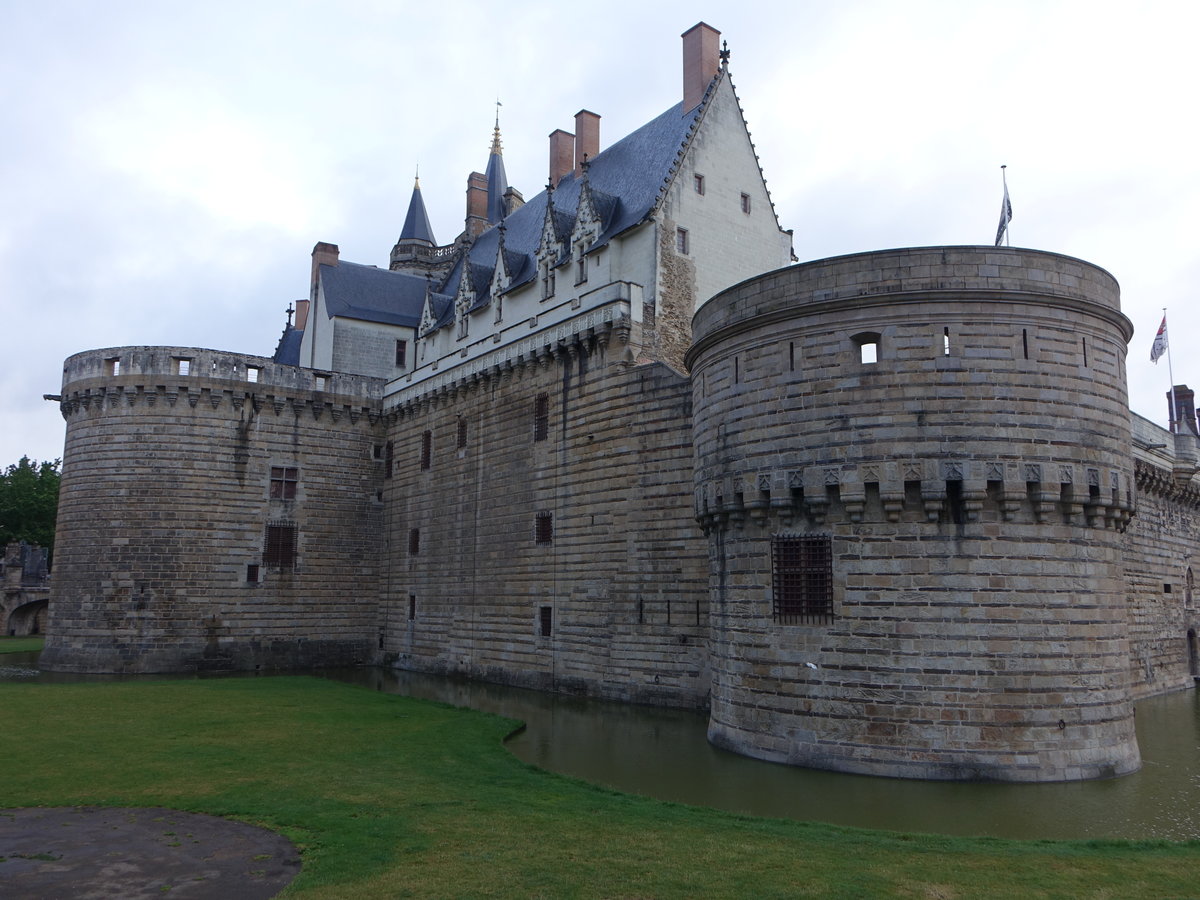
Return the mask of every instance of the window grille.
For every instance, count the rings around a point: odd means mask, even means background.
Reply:
[[[406,365],[407,349],[407,341],[398,339],[395,342],[395,366],[398,368],[404,368]]]
[[[540,633],[542,637],[550,637],[552,634],[552,606],[540,606]]]
[[[535,398],[534,411],[534,423],[533,438],[534,442],[546,440],[548,436],[549,426],[549,401],[548,394],[542,393]]]
[[[385,478],[389,479],[393,477],[394,461],[394,441],[388,441],[385,446],[384,452],[385,470]]]
[[[409,530],[408,549],[409,556],[419,555],[420,545],[420,531],[417,527]]]
[[[296,494],[298,479],[298,469],[294,467],[277,467],[273,466],[270,470],[270,499],[294,500]]]
[[[262,564],[268,567],[284,569],[293,569],[296,561],[297,529],[295,523],[286,521],[271,521],[266,526]]]
[[[467,445],[467,422],[466,418],[460,416],[457,421],[457,432],[456,449],[464,449]]]
[[[431,457],[432,435],[431,431],[423,431],[422,438],[420,456],[420,469],[427,470],[431,468]]]
[[[774,620],[781,624],[827,624],[833,620],[832,572],[831,538],[827,535],[777,535],[772,537],[773,609]]]
[[[535,517],[535,543],[540,544],[551,544],[553,541],[553,512],[538,512]]]

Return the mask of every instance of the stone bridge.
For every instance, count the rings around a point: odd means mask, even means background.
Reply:
[[[0,568],[0,582],[4,586],[0,600],[0,634],[11,636],[24,636],[44,633],[45,629],[49,594],[49,579],[47,565],[47,550],[21,541],[7,544]]]

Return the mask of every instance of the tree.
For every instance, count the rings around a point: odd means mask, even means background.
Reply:
[[[47,548],[52,556],[60,480],[60,460],[39,463],[23,456],[18,463],[7,467],[0,477],[0,548],[12,541],[24,541]]]

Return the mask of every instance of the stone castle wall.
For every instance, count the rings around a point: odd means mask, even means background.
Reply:
[[[1107,273],[1080,261],[1045,253],[991,248],[934,248],[865,254],[802,265],[746,282],[712,299],[695,317],[696,344],[689,354],[695,399],[696,505],[712,545],[712,739],[718,745],[769,759],[859,772],[916,777],[1063,780],[1127,773],[1139,765],[1132,718],[1122,533],[1133,509],[1133,470],[1122,360],[1131,328],[1119,311],[1116,284]],[[783,624],[774,617],[773,535],[826,534],[832,553],[832,616],[815,624]]]
[[[459,674],[529,687],[680,706],[704,706],[708,692],[706,563],[703,538],[691,512],[690,388],[688,380],[660,364],[632,366],[623,337],[612,334],[606,327],[571,333],[449,383],[437,393],[401,404],[388,413],[393,475],[384,481],[387,522],[385,629],[387,658],[403,668]]]
[[[126,347],[77,354],[66,361],[61,407],[67,424],[48,638],[41,665],[50,670],[129,672],[267,668],[366,662],[374,648],[382,463],[375,460],[381,381],[345,376],[326,378],[259,358],[190,348]],[[293,564],[273,566],[264,555],[269,526],[277,537],[295,537]],[[272,487],[272,467],[291,471],[292,488]]]

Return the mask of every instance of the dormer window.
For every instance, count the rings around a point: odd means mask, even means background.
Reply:
[[[576,285],[586,283],[588,279],[588,271],[587,258],[581,254],[576,263]]]
[[[542,299],[548,299],[554,296],[555,290],[555,271],[551,263],[547,262],[543,264]]]

